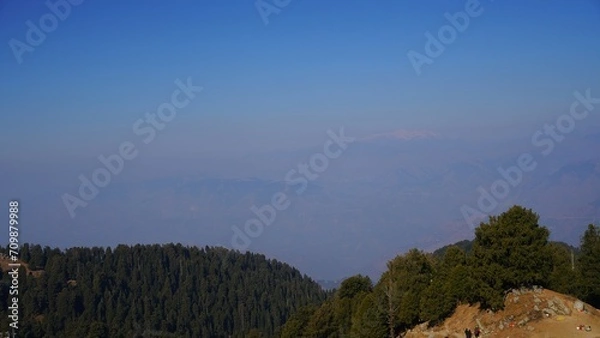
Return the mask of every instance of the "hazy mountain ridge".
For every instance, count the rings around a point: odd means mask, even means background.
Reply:
[[[484,151],[474,152],[469,160],[449,161],[440,166],[438,158],[409,163],[427,154],[433,157],[447,147],[455,150],[446,139],[386,140],[382,142],[359,142],[341,156],[338,163],[334,163],[301,194],[290,193],[291,187],[284,180],[230,179],[190,181],[182,185],[181,191],[187,191],[199,205],[210,205],[206,213],[229,212],[228,219],[236,219],[235,213],[240,213],[238,224],[253,216],[249,209],[253,202],[257,206],[268,203],[273,194],[280,191],[288,192],[292,207],[278,214],[278,221],[262,235],[271,238],[270,233],[284,241],[290,235],[305,237],[315,244],[313,255],[324,255],[332,250],[347,250],[347,265],[368,259],[362,256],[386,255],[396,248],[423,241],[428,246],[435,246],[437,241],[457,239],[471,231],[460,215],[460,206],[464,203],[477,208],[477,187],[484,187],[488,192],[492,183],[501,178],[497,167],[508,168],[520,153],[501,159],[479,157]],[[569,150],[557,150],[549,168],[542,161],[534,172],[524,175],[522,184],[512,188],[508,197],[500,202],[497,209],[524,201],[549,216],[556,237],[571,242],[578,240],[570,235],[572,226],[580,227],[599,215],[596,205],[600,199],[598,173],[600,160],[591,154],[584,160],[559,164],[561,153]],[[263,251],[273,252],[269,243],[259,238]],[[333,242],[333,247],[324,248],[325,239],[332,236]],[[225,209],[214,199],[224,198],[229,207]],[[360,251],[348,251],[348,245]],[[315,238],[313,231],[319,231],[319,238]],[[581,219],[559,218],[568,216]],[[301,250],[292,246],[288,250]]]
[[[248,249],[264,253],[292,263],[317,278],[334,280],[359,270],[375,277],[385,266],[385,261],[400,251],[416,246],[429,250],[470,237],[472,232],[459,210],[463,204],[477,209],[480,186],[489,193],[493,182],[502,178],[497,169],[512,167],[523,152],[530,152],[539,164],[534,171],[523,175],[521,183],[511,188],[508,197],[499,200],[493,213],[515,204],[526,205],[540,211],[542,221],[552,229],[553,239],[575,244],[584,225],[600,218],[600,179],[598,173],[600,158],[595,151],[600,134],[593,133],[581,136],[572,135],[545,158],[525,140],[506,142],[471,142],[466,139],[446,137],[407,140],[387,139],[352,143],[340,157],[331,160],[326,170],[300,190],[301,184],[285,182],[286,174],[309,160],[311,155],[322,150],[322,146],[289,152],[264,153],[235,159],[202,159],[202,164],[187,161],[175,162],[170,166],[181,166],[181,176],[137,176],[134,168],[128,168],[84,208],[77,208],[77,219],[69,219],[60,198],[62,192],[76,192],[74,177],[68,176],[70,185],[62,190],[51,190],[42,186],[32,195],[22,195],[32,207],[42,204],[54,206],[53,212],[27,215],[32,223],[61,219],[62,228],[58,227],[43,237],[62,246],[60,232],[74,233],[74,243],[92,242],[103,245],[119,242],[134,243],[153,243],[165,238],[189,244],[207,244],[231,247],[232,226],[243,228],[245,222],[256,217],[250,208],[270,204],[275,193],[284,192],[291,203],[287,210],[277,212],[275,221],[264,229],[260,236],[253,239]],[[84,222],[91,232],[85,234],[75,231]],[[135,165],[152,168],[153,162],[143,159]],[[328,265],[321,260],[328,256]]]

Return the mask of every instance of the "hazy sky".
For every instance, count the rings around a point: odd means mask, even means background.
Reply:
[[[134,122],[167,101],[175,88],[174,80],[190,78],[205,89],[161,131],[152,146],[152,153],[192,155],[198,152],[269,149],[320,143],[326,129],[343,125],[357,133],[395,129],[498,126],[534,122],[556,114],[572,100],[572,91],[594,86],[600,76],[600,5],[595,1],[480,1],[481,15],[471,18],[467,28],[417,75],[406,55],[410,49],[425,55],[426,31],[436,34],[448,22],[443,13],[464,11],[466,1],[339,1],[293,0],[277,14],[270,15],[266,26],[253,1],[144,1],[86,1],[71,8],[71,13],[31,52],[24,52],[19,65],[9,42],[13,38],[26,44],[27,20],[39,27],[40,18],[50,11],[44,1],[3,1],[0,10],[0,40],[4,42],[0,54],[0,82],[1,142],[12,146],[2,148],[3,156],[24,158],[46,156],[94,157],[135,136],[132,132]]]

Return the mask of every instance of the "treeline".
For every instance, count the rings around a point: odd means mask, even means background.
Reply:
[[[201,248],[170,244],[165,246],[153,245],[119,246],[115,248],[73,248],[63,251],[37,245],[24,245],[21,249],[21,258],[33,270],[43,270],[43,273],[27,274],[23,266],[20,271],[19,286],[20,324],[19,337],[81,337],[96,338],[119,337],[279,337],[279,330],[292,313],[305,305],[322,303],[328,296],[316,283],[292,267],[274,260],[268,260],[262,255],[232,251],[222,248]],[[8,308],[10,276],[5,272],[0,272],[0,327],[8,328]]]
[[[549,232],[547,228],[539,225],[539,216],[531,210],[519,206],[515,206],[499,216],[492,216],[487,223],[482,223],[475,231],[475,238],[472,242],[464,241],[430,254],[414,249],[388,262],[387,270],[375,286],[368,277],[359,275],[346,279],[332,297],[319,306],[312,305],[304,307],[294,314],[283,327],[282,338],[337,338],[350,337],[363,338],[394,337],[420,323],[428,322],[432,325],[440,322],[452,314],[459,304],[480,304],[483,308],[498,310],[503,308],[505,293],[513,288],[539,286],[575,296],[595,306],[600,308],[600,228],[590,224],[582,237],[579,250],[572,261],[572,249],[563,243],[549,242]]]

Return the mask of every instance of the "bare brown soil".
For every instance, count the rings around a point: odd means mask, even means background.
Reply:
[[[505,309],[494,313],[490,311],[481,311],[478,306],[461,305],[457,308],[454,314],[440,325],[428,329],[425,324],[419,326],[407,333],[406,338],[422,338],[465,337],[464,330],[469,327],[472,331],[476,325],[480,325],[484,332],[481,337],[492,338],[570,338],[574,337],[589,338],[600,338],[600,311],[586,304],[583,312],[575,310],[574,305],[578,299],[548,290],[539,290],[535,291],[531,290],[507,295],[505,302]],[[591,326],[591,331],[577,330],[578,325]],[[559,311],[543,311],[551,307],[557,308],[557,303]]]

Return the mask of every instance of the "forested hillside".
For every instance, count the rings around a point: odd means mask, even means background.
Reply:
[[[596,307],[600,307],[600,228],[590,224],[581,238],[579,251],[563,243],[549,242],[549,230],[538,223],[540,217],[531,210],[517,205],[500,215],[491,217],[487,223],[482,223],[475,231],[475,239],[442,248],[434,253],[427,253],[414,249],[388,262],[388,269],[375,285],[366,277],[359,275],[345,279],[334,295],[319,307],[307,306],[295,313],[282,329],[282,338],[376,338],[395,337],[418,324],[425,322],[433,325],[442,321],[453,313],[459,304],[479,304],[483,309],[500,310],[504,307],[506,292],[515,288],[539,286],[574,296]]]
[[[21,316],[19,333],[20,337],[164,337],[272,337],[278,335],[278,330],[291,314],[304,305],[317,304],[325,300],[326,294],[316,283],[290,266],[257,254],[233,252],[222,248],[197,248],[171,244],[162,246],[154,245],[119,246],[115,248],[73,248],[63,251],[46,247],[24,245],[21,250],[21,257],[31,270],[44,271],[28,275],[23,265],[20,272],[19,289]],[[9,275],[2,271],[0,287],[0,327],[8,327],[7,318]]]
[[[506,292],[512,289],[537,285],[577,297],[596,307],[600,307],[600,228],[590,224],[582,236],[579,248],[549,241],[549,229],[539,224],[539,216],[530,209],[515,206],[500,215],[492,217],[476,229],[474,241],[463,241],[430,253],[414,249],[389,261],[388,268],[375,284],[366,276],[359,275],[345,279],[334,293],[327,293],[315,282],[287,264],[267,259],[262,255],[232,251],[222,248],[185,247],[180,244],[121,246],[114,248],[71,248],[64,251],[36,245],[24,245],[21,249],[21,267],[19,285],[20,324],[19,337],[202,337],[363,338],[394,337],[422,322],[439,323],[452,314],[459,304],[479,304],[485,309],[500,310],[504,306]],[[8,327],[7,317],[10,277],[5,270],[0,277],[0,326]],[[0,261],[5,269],[7,261]]]

